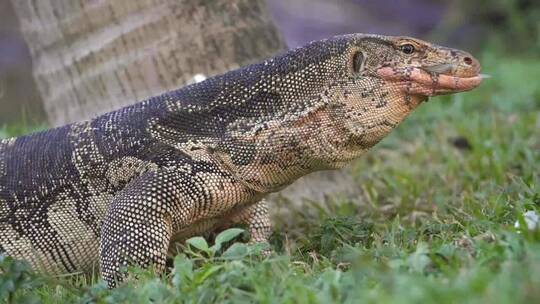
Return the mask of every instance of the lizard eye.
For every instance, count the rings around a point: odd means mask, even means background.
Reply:
[[[404,53],[408,55],[409,55],[415,52],[415,48],[414,45],[410,44],[405,44],[400,46],[400,50]]]
[[[363,70],[364,66],[364,56],[362,52],[361,51],[357,51],[353,56],[352,61],[352,66],[353,70],[355,73],[359,73]]]

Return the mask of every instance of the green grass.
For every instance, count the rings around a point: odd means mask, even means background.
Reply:
[[[45,130],[46,128],[45,124],[41,124],[31,125],[26,123],[22,123],[18,125],[8,125],[0,126],[0,139],[2,139],[14,137],[32,133],[35,132],[42,131],[40,130]]]
[[[485,54],[482,58],[485,73],[493,75],[478,89],[469,93],[436,98],[424,105],[383,142],[353,165],[356,181],[364,194],[352,201],[331,201],[291,208],[288,218],[276,218],[277,226],[272,241],[276,254],[266,259],[259,257],[257,248],[235,245],[227,253],[199,251],[193,245],[183,254],[176,257],[171,272],[157,277],[150,271],[134,270],[138,278],[115,290],[109,290],[96,278],[77,276],[58,278],[40,276],[29,271],[25,265],[8,259],[0,261],[0,298],[16,302],[31,301],[49,303],[63,302],[134,303],[210,302],[319,303],[539,303],[540,296],[540,232],[514,228],[515,221],[523,221],[522,214],[528,210],[540,211],[540,65],[538,58],[508,58]],[[22,130],[13,130],[4,135],[18,135]]]

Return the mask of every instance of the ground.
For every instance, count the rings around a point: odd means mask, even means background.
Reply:
[[[314,303],[459,303],[468,302],[491,303],[539,303],[540,296],[540,232],[513,227],[516,221],[523,223],[523,213],[530,210],[540,212],[540,70],[540,62],[535,58],[515,58],[486,53],[479,56],[485,72],[494,76],[473,92],[432,99],[375,148],[351,166],[363,195],[349,202],[333,198],[326,202],[306,202],[302,207],[291,210],[288,218],[278,218],[272,242],[276,254],[264,260],[257,253],[261,248],[237,244],[227,247],[244,236],[222,244],[222,248],[210,247],[200,238],[192,239],[184,253],[171,259],[171,272],[157,278],[150,270],[132,270],[139,278],[118,289],[109,290],[95,277],[81,276],[49,277],[31,273],[25,264],[0,257],[0,301],[53,303],[62,302],[134,303],[207,302]],[[4,137],[29,132],[28,128],[17,125],[5,127],[0,133]],[[237,234],[235,229],[216,239],[217,244]]]

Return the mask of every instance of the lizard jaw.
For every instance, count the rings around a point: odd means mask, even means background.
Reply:
[[[415,67],[406,69],[397,70],[390,67],[383,67],[376,70],[377,75],[386,80],[393,83],[396,87],[405,93],[411,95],[432,96],[448,94],[472,90],[479,86],[485,76],[478,74],[471,76],[467,76],[463,77],[456,75],[440,74],[426,71],[425,69]]]

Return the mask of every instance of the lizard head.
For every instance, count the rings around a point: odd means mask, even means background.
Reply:
[[[376,44],[369,47],[370,38],[362,41],[367,44],[363,49],[366,54],[356,56],[367,56],[365,64],[367,74],[375,75],[385,80],[388,85],[396,88],[408,95],[431,96],[454,93],[471,90],[479,85],[483,79],[480,74],[480,63],[471,55],[464,51],[434,45],[421,40],[408,37],[381,37],[370,40]]]
[[[435,45],[421,40],[408,37],[399,37],[353,34],[334,38],[323,43],[340,46],[332,49],[336,53],[331,57],[329,66],[346,66],[342,75],[333,74],[327,84],[321,87],[319,99],[326,100],[330,106],[327,111],[329,118],[341,131],[333,131],[332,135],[321,135],[332,140],[327,141],[335,155],[340,155],[338,163],[345,162],[354,158],[381,140],[419,105],[432,96],[468,91],[481,84],[480,63],[468,52]]]

